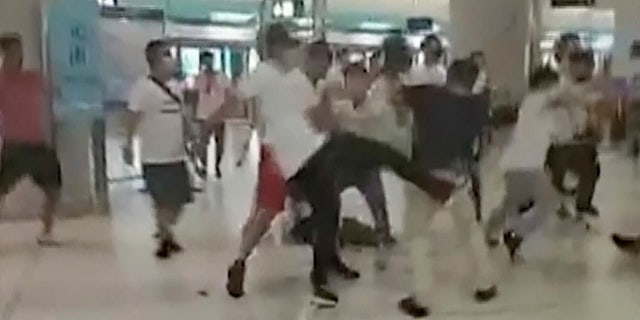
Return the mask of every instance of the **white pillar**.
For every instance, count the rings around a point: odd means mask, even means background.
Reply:
[[[71,122],[63,123],[55,123],[56,139],[55,144],[61,164],[63,178],[62,203],[60,215],[81,215],[93,211],[93,190],[90,152],[91,122],[89,118],[81,118]],[[25,57],[25,67],[31,69],[41,69],[42,63],[41,53],[42,35],[42,29],[40,9],[40,0],[0,0],[0,32],[17,32],[21,34],[23,41]],[[39,210],[39,203],[34,203],[33,199],[40,199],[38,191],[32,187],[23,188],[15,195],[8,197],[7,210],[16,212],[3,212],[4,215],[20,218],[21,212],[33,212]],[[50,108],[46,108],[44,123],[51,124]]]
[[[532,18],[531,14],[532,4],[530,0],[450,0],[450,39],[454,58],[464,57],[474,50],[482,50],[486,55],[488,62],[488,72],[493,85],[501,89],[508,90],[514,102],[521,98],[526,89],[528,46],[529,47]]]
[[[633,75],[640,72],[640,60],[630,60],[630,47],[634,40],[640,40],[640,21],[637,14],[640,13],[640,1],[636,0],[616,0],[611,4],[615,10],[615,26],[612,68],[613,75],[617,77],[623,77],[630,79]]]

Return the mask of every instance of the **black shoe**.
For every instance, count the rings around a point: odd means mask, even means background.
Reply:
[[[174,253],[180,253],[184,251],[184,248],[178,243],[175,240],[171,239],[173,240],[169,240],[169,249]]]
[[[388,247],[393,247],[397,245],[397,239],[395,239],[391,234],[387,234],[383,237],[382,242],[383,244]]]
[[[623,236],[618,234],[614,234],[610,237],[618,249],[627,254],[633,255],[635,256],[640,255],[640,237],[635,237]]]
[[[165,260],[170,258],[171,256],[172,251],[170,248],[170,241],[166,240],[161,240],[163,241],[160,241],[158,249],[157,249],[155,254],[158,259]]]
[[[493,238],[489,236],[485,236],[485,241],[487,245],[490,249],[496,248],[500,243],[501,242],[497,239]]]
[[[591,205],[590,206],[583,208],[576,208],[576,210],[579,214],[580,215],[586,215],[590,217],[596,218],[600,216],[600,212],[599,211],[595,206]]]
[[[200,179],[204,180],[206,179],[208,174],[207,169],[205,166],[198,166],[195,170],[197,175],[198,175]]]
[[[244,294],[244,281],[246,269],[245,262],[241,260],[236,260],[232,266],[228,270],[228,277],[226,287],[228,294],[234,298],[241,298]]]
[[[426,307],[421,305],[416,301],[414,297],[408,297],[401,300],[398,304],[398,308],[405,314],[410,316],[414,318],[424,318],[430,315],[430,310]]]
[[[312,304],[320,308],[332,308],[336,306],[339,301],[338,296],[329,288],[325,285],[314,285],[313,292],[313,297]]]
[[[487,302],[493,299],[497,296],[498,291],[496,286],[491,286],[490,288],[486,289],[480,289],[476,290],[474,294],[474,298],[476,302],[481,303]]]
[[[340,261],[336,261],[333,266],[333,270],[339,275],[348,280],[355,280],[360,278],[360,273],[346,265],[344,262]]]
[[[572,216],[569,210],[563,205],[557,210],[557,212],[556,213],[560,220],[565,220],[571,217]]]
[[[220,167],[216,166],[215,170],[216,172],[216,177],[217,179],[221,179],[222,177],[222,173]]]
[[[519,256],[519,250],[521,245],[523,241],[523,237],[519,235],[512,231],[506,231],[503,236],[504,245],[505,245],[508,251],[510,258],[512,262],[516,262],[516,261]]]

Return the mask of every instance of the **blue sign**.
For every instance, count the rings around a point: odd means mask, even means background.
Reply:
[[[48,2],[45,13],[47,36],[47,45],[52,85],[53,110],[56,118],[63,119],[82,114],[101,114],[103,105],[103,84],[101,74],[102,61],[100,57],[100,38],[98,30],[99,12],[99,4],[94,0],[56,0]]]

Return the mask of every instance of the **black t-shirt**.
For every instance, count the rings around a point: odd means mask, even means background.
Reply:
[[[481,135],[482,131],[488,120],[489,99],[484,95],[473,95],[465,96],[456,94],[443,87],[425,86],[413,86],[404,88],[405,101],[413,110],[414,118],[413,159],[426,169],[466,170],[473,160],[473,146],[475,139]]]

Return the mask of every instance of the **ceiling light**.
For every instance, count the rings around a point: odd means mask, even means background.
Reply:
[[[380,22],[366,21],[361,23],[360,22],[359,28],[361,29],[373,31],[385,31],[393,28],[393,25],[392,25],[388,23]]]
[[[244,13],[232,12],[216,11],[210,13],[210,20],[214,22],[221,22],[239,24],[249,23],[248,22],[256,16],[254,14]]]

